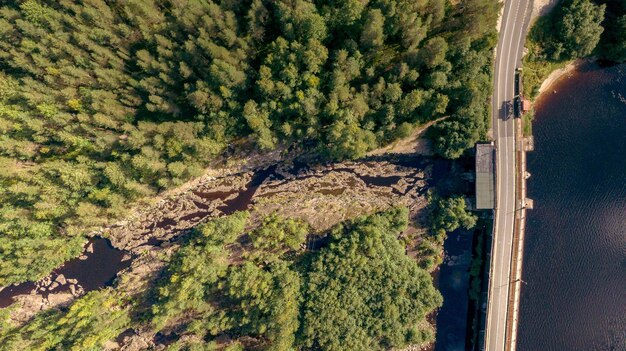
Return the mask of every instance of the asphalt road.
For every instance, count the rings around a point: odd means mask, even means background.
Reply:
[[[506,0],[502,20],[496,55],[492,113],[493,119],[492,124],[496,146],[496,205],[493,243],[490,272],[489,297],[485,341],[487,350],[492,351],[509,349],[506,345],[506,331],[507,311],[511,278],[511,261],[514,217],[516,208],[515,197],[515,178],[516,172],[513,118],[505,118],[509,113],[506,102],[513,100],[515,92],[515,68],[520,66],[527,29],[532,10],[532,0]]]

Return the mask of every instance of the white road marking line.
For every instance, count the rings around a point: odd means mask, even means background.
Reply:
[[[524,25],[527,17],[528,7],[529,9],[528,3],[524,10],[522,21],[522,26],[519,33],[515,55],[516,65],[521,58],[519,53],[520,45],[522,42],[522,36],[524,33]],[[516,339],[517,327],[517,316],[514,316],[514,322],[512,328],[512,337],[514,340],[512,340],[513,345],[515,345],[516,341],[514,341]],[[515,302],[513,308],[514,309],[513,313],[516,313],[516,306],[520,302],[518,300],[516,305]],[[514,292],[514,297],[515,299],[516,292]],[[521,95],[521,92],[518,92],[518,95]],[[516,91],[513,91],[514,96]],[[513,350],[516,348],[513,346]],[[512,273],[509,273],[509,277],[510,275]],[[514,186],[515,188],[515,183]],[[513,256],[513,251],[512,254]]]
[[[505,270],[500,269],[498,276],[499,280],[498,285],[497,303],[498,317],[499,318],[496,325],[496,332],[495,339],[496,345],[500,344],[503,346],[507,338],[503,337],[500,343],[500,333],[501,319],[502,315],[501,311],[502,283],[502,277]],[[507,38],[506,28],[503,35],[503,46],[504,45],[508,44],[507,57],[506,63],[507,69],[504,78],[504,102],[508,98],[509,84],[508,84],[510,72],[508,72],[511,53],[513,43],[504,39]],[[508,143],[509,138],[508,133],[509,130],[508,125],[512,123],[505,118],[508,116],[508,108],[507,104],[504,104],[504,120],[502,123],[504,126],[504,159],[506,160],[509,152]],[[505,191],[505,207],[502,213],[504,221],[504,229],[502,237],[500,238],[502,243],[506,242],[506,231],[509,222],[508,207],[509,198],[507,189]],[[515,16],[510,36],[514,36],[515,32],[520,2],[516,2]],[[503,265],[505,249],[502,249],[500,253],[500,264]],[[509,176],[509,165],[506,161],[505,168],[505,174]],[[499,61],[499,73],[501,73],[502,67],[502,60]],[[506,271],[505,278],[510,276],[510,272]],[[498,94],[497,104],[500,105],[499,94]],[[509,19],[510,7],[507,16],[507,23]],[[508,189],[508,181],[504,181]],[[507,285],[506,294],[508,297],[508,287]],[[506,323],[506,312],[505,314],[504,323]],[[519,45],[517,44],[516,53]],[[500,86],[498,86],[498,93]],[[510,176],[506,178],[509,180]]]

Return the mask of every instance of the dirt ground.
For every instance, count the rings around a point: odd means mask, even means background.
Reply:
[[[555,7],[559,0],[534,0],[533,3],[533,11],[531,17],[531,25],[533,24],[536,19],[537,18],[546,14],[552,10]]]
[[[433,125],[448,118],[450,116],[445,116],[432,121],[431,121],[417,128],[407,137],[396,141],[389,145],[388,146],[373,150],[367,153],[367,156],[371,156],[389,154],[409,154],[432,155],[432,149],[430,141],[426,138],[423,135],[426,130]]]
[[[568,65],[563,68],[554,71],[543,81],[541,85],[536,99],[538,99],[542,94],[550,92],[550,88],[559,80],[563,77],[570,75],[574,71],[579,67],[584,64],[592,60],[589,59],[579,59],[569,63]]]

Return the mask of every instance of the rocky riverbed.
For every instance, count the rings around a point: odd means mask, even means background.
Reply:
[[[426,191],[441,176],[433,176],[433,167],[446,168],[448,164],[444,161],[437,161],[418,155],[405,155],[400,157],[382,157],[356,162],[347,162],[307,167],[291,163],[281,164],[235,173],[224,172],[205,177],[183,191],[173,194],[134,214],[126,220],[105,229],[98,234],[109,239],[118,255],[116,260],[124,263],[115,280],[115,288],[124,291],[126,295],[135,295],[144,292],[165,266],[165,259],[178,248],[177,240],[187,231],[197,225],[213,218],[240,210],[251,211],[252,226],[267,214],[274,213],[300,218],[309,223],[313,231],[312,236],[322,233],[339,222],[400,204],[406,205],[414,218],[419,218],[421,211],[427,204]],[[81,280],[73,281],[74,277],[66,275],[60,278],[57,270],[51,276],[33,284],[32,288],[13,296],[16,302],[12,311],[13,320],[21,324],[40,310],[66,305],[85,292],[111,283],[85,287]],[[136,349],[131,345],[160,344],[153,340],[154,335],[135,332],[125,336],[117,343],[111,343],[111,348]],[[86,246],[85,257],[89,258],[91,247]],[[66,284],[61,284],[58,279],[66,279]],[[412,232],[419,231],[418,227],[412,227]]]
[[[411,206],[416,210],[424,205],[423,190],[426,186],[426,173],[428,169],[426,162],[419,158],[415,158],[415,165],[408,167],[388,161],[347,162],[300,169],[292,164],[272,166],[260,170],[208,178],[184,192],[163,200],[151,207],[139,212],[132,218],[104,230],[102,235],[110,239],[114,247],[138,254],[164,242],[174,239],[183,232],[209,219],[239,210],[251,209],[253,214],[264,215],[274,212],[300,218],[310,223],[314,231],[323,231],[342,220],[364,214],[396,204]]]

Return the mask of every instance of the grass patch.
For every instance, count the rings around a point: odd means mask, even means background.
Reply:
[[[527,137],[532,136],[532,122],[534,119],[534,110],[531,110],[524,114],[523,117],[522,123],[523,129],[523,133],[524,137]]]
[[[526,45],[528,52],[523,59],[523,83],[522,92],[525,97],[534,101],[539,94],[539,90],[542,84],[550,75],[554,71],[565,67],[569,62],[569,60],[556,61],[547,56],[544,49],[540,43],[546,42],[546,37],[552,29],[552,16],[549,15],[544,17],[539,18],[530,30],[527,38]],[[524,138],[532,135],[532,122],[534,118],[534,109],[523,115],[522,125]]]
[[[548,77],[551,73],[558,69],[564,68],[568,63],[568,61],[559,62],[557,63],[546,61],[533,61],[524,59],[523,73],[524,81],[523,90],[524,96],[529,97],[533,100],[538,96],[540,86]]]
[[[538,94],[541,85],[553,71],[564,67],[568,64],[569,60],[556,61],[548,56],[541,44],[549,41],[548,37],[553,29],[553,16],[549,15],[548,16],[540,17],[537,21],[531,28],[527,37],[526,46],[528,53],[523,60],[523,95],[531,99],[535,99]]]

